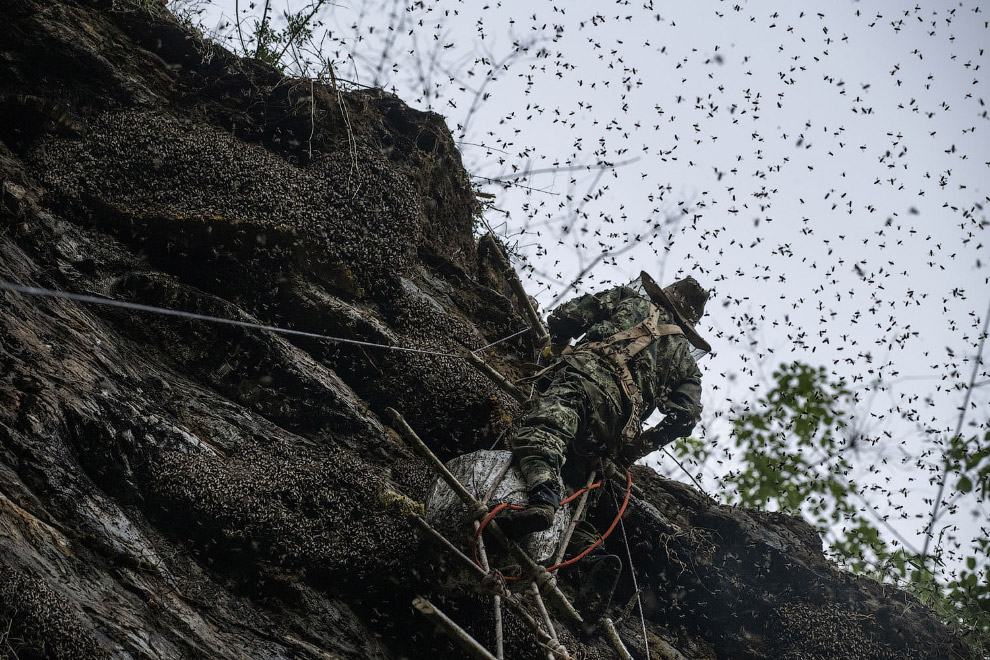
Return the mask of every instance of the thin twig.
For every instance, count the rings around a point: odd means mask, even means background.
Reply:
[[[568,527],[560,542],[557,554],[554,560],[554,565],[562,563],[565,554],[571,538],[582,515],[588,499],[590,495],[590,488],[593,483],[596,476],[596,471],[592,470],[585,486],[585,491],[580,498]]]
[[[504,182],[511,182],[532,177],[539,174],[552,173],[558,173],[578,171],[608,171],[639,161],[640,157],[630,159],[614,163],[605,162],[594,165],[585,165],[563,166],[544,168],[533,170],[527,170],[516,175],[502,178],[501,177],[492,179],[493,182],[501,183]]]
[[[375,71],[374,83],[377,85],[382,85],[382,76],[386,62],[389,57],[398,37],[404,31],[405,15],[401,20],[396,21],[399,0],[394,0],[389,20],[389,24],[387,30],[387,36],[385,42],[381,48],[379,61]]]
[[[560,193],[554,192],[547,189],[542,189],[509,181],[503,181],[479,175],[471,174],[472,178],[480,179],[503,186],[511,186],[516,187],[533,192],[536,192],[553,196],[559,196]]]
[[[315,105],[314,80],[310,79],[311,87],[311,130],[308,141],[308,156],[311,161],[312,159],[312,139],[315,132]]]
[[[665,454],[674,461],[677,466],[687,475],[698,489],[699,490],[706,495],[708,495],[707,491],[703,487],[696,479],[672,453],[671,453],[666,446],[661,448]]]
[[[512,465],[511,461],[506,461],[494,480],[488,491],[480,502],[486,507],[497,489],[510,469]]]
[[[466,145],[480,147],[488,150],[495,151],[505,154],[511,154],[511,152],[493,147],[486,145],[482,143],[476,143],[464,141],[454,141],[459,145]]]
[[[986,312],[971,376],[957,422],[956,428],[950,442],[958,438],[960,434],[982,360],[983,349],[990,326],[990,303]],[[947,447],[944,452],[944,457],[941,480],[934,503],[925,535],[925,540],[921,555],[922,566],[925,565],[934,527],[939,517],[939,512],[951,465],[951,459]]]
[[[626,246],[613,250],[601,252],[587,265],[580,272],[546,307],[552,309],[573,289],[577,287],[580,280],[604,259],[617,257],[634,248],[639,244],[637,241],[630,241]],[[655,237],[662,231],[663,223],[657,223],[651,232],[644,237],[648,239]]]
[[[520,44],[500,61],[492,64],[480,87],[476,92],[471,104],[465,116],[463,124],[460,129],[460,137],[466,137],[472,121],[482,102],[488,99],[484,92],[488,85],[496,80],[498,71],[507,70],[513,60],[520,57],[539,41],[534,39],[522,44]]]
[[[340,89],[337,81],[332,61],[328,59],[327,64],[328,69],[331,80],[331,84],[344,120],[347,134],[349,153],[351,157],[350,168],[345,188],[350,188],[352,176],[358,171],[359,166],[357,142],[354,136],[348,112]],[[356,187],[353,192],[353,196],[356,196],[359,189]]]
[[[247,54],[247,50],[243,36],[243,31],[241,23],[241,14],[239,8],[239,0],[235,0],[235,23],[241,48],[241,52],[245,55]]]

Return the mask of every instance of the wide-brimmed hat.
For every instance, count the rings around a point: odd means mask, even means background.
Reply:
[[[685,336],[692,345],[706,352],[711,352],[711,345],[700,336],[695,329],[695,324],[700,320],[704,313],[704,307],[709,297],[709,292],[702,287],[693,277],[689,276],[662,289],[649,274],[644,271],[640,273],[642,284],[644,289],[655,303],[671,311],[684,332]]]

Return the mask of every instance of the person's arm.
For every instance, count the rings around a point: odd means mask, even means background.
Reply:
[[[659,424],[642,432],[634,446],[626,447],[619,459],[624,465],[628,465],[648,454],[680,438],[689,436],[700,419],[702,409],[701,396],[701,372],[687,348],[678,351],[680,371],[685,374],[666,399],[658,402],[657,409],[666,415]]]
[[[692,358],[688,355],[686,361],[687,375],[670,394],[662,410],[667,415],[660,424],[663,437],[659,438],[662,446],[676,439],[690,435],[700,419],[702,410],[701,395],[701,372]]]
[[[557,307],[548,317],[547,322],[552,341],[556,344],[566,344],[572,338],[581,336],[592,326],[611,316],[614,312],[616,307],[623,297],[621,288],[617,287],[598,294],[587,294],[571,299]]]

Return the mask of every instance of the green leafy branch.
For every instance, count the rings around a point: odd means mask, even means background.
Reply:
[[[912,548],[870,505],[850,476],[852,467],[844,454],[850,449],[852,393],[841,380],[831,379],[826,369],[795,362],[781,366],[773,374],[769,390],[732,420],[731,436],[742,466],[722,480],[726,499],[731,503],[754,508],[782,511],[806,517],[825,538],[833,554],[853,571],[897,584],[911,592],[944,618],[972,632],[976,648],[990,632],[990,540],[977,540],[963,568],[941,583],[935,572],[945,568],[939,537],[932,552]],[[964,496],[984,502],[990,494],[990,432],[965,438],[957,433],[950,442],[945,455],[944,478],[955,485],[955,492],[947,505]],[[688,438],[675,446],[679,456],[701,466],[712,456],[710,444]],[[881,533],[881,527],[901,540],[901,547],[892,547]]]

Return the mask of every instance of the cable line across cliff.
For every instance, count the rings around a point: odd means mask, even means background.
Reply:
[[[24,295],[55,298],[79,302],[120,308],[162,315],[273,332],[281,334],[324,340],[340,343],[427,355],[463,359],[459,354],[338,337],[258,323],[225,318],[101,297],[29,286],[0,280],[0,289]],[[527,327],[521,330],[471,351],[477,353],[526,333],[531,329]]]

